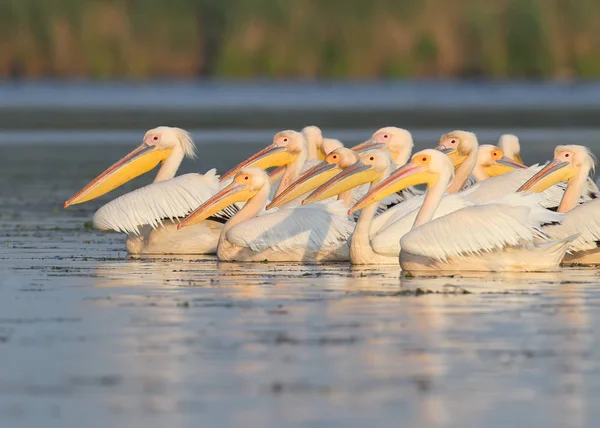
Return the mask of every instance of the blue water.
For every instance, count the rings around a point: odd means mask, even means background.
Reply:
[[[137,83],[131,82],[47,81],[18,83],[0,82],[0,108],[17,108],[24,109],[38,107],[67,108],[122,108],[126,109],[199,108],[228,109],[242,107],[273,109],[335,109],[352,110],[358,108],[401,108],[405,109],[422,108],[450,109],[463,108],[528,108],[535,109],[600,107],[600,82],[572,83],[496,82],[426,81],[390,82],[314,83],[310,82],[235,82],[225,81],[207,82],[185,81]]]
[[[62,203],[105,168],[140,143],[145,129],[74,128],[0,129],[0,426],[5,427],[262,427],[490,427],[594,427],[600,425],[600,330],[600,276],[596,269],[566,269],[559,273],[430,279],[402,278],[397,267],[353,268],[345,264],[321,266],[219,263],[212,258],[127,259],[123,235],[94,231],[85,226],[99,206],[118,195],[149,182],[152,176],[141,178],[97,200],[63,210]],[[269,111],[299,108],[346,109],[351,123],[353,106],[418,108],[480,108],[493,115],[496,107],[581,109],[600,106],[600,85],[452,83],[353,84],[225,83],[44,83],[0,84],[0,109],[21,109],[26,120],[32,108],[120,111],[171,107],[185,110],[259,106]],[[248,130],[233,123],[230,127],[190,129],[199,146],[199,160],[185,162],[181,171],[223,170],[268,143],[277,129],[257,125]],[[511,132],[521,136],[524,161],[531,164],[549,159],[556,144],[584,143],[600,154],[600,126],[587,128],[549,123],[542,127],[473,127],[482,143],[495,142],[502,133]],[[379,125],[403,125],[400,116],[397,123],[372,123],[372,127],[324,127],[325,134],[352,144],[366,139]],[[433,124],[412,130],[417,149],[433,146],[447,129]]]

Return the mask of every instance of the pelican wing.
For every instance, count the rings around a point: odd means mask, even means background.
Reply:
[[[514,192],[542,168],[537,164],[525,169],[517,169],[506,174],[498,176],[492,177],[479,183],[463,193],[464,195],[472,198],[473,202],[478,203],[483,203],[494,200],[501,197],[506,194]],[[555,209],[559,205],[567,185],[566,183],[558,183],[543,192],[544,198],[541,202],[542,206],[551,209]],[[589,196],[584,195],[580,202],[590,200]]]
[[[382,229],[376,231],[371,227],[371,244],[374,251],[379,254],[390,256],[397,256],[400,251],[400,239],[411,230],[419,210],[423,198],[414,198],[421,199],[419,203],[414,203],[410,200],[399,205],[398,211],[401,209],[406,210],[411,209],[411,212],[406,212],[401,216],[397,215],[392,221],[388,221]],[[458,194],[444,196],[433,217],[435,218],[441,217],[465,207],[472,205],[472,202]],[[406,203],[411,205],[403,207]]]
[[[583,197],[585,198],[594,199],[600,198],[600,190],[596,182],[590,177],[588,177]]]
[[[269,249],[284,251],[302,248],[315,250],[336,247],[345,242],[353,231],[354,223],[348,219],[346,208],[338,201],[323,203],[317,203],[289,208],[285,208],[264,214],[234,226],[227,233],[227,238],[232,244],[248,247],[255,251],[263,251]]]
[[[468,189],[477,184],[478,182],[474,176],[470,175],[461,189],[461,191],[467,190]]]
[[[448,214],[454,211],[471,205],[486,203],[513,193],[542,167],[535,165],[525,169],[518,169],[503,175],[492,177],[476,184],[467,190],[454,195],[448,195],[442,201],[434,217],[435,218]],[[370,231],[374,250],[380,254],[393,255],[398,254],[400,249],[399,238],[409,231],[418,211],[424,200],[424,196],[416,196],[383,212],[374,219]],[[566,187],[566,183],[560,183],[542,192],[541,205],[547,208],[554,208],[558,206]]]
[[[462,192],[462,194],[471,198],[474,203],[482,203],[499,198],[509,193],[513,193],[532,176],[539,171],[540,167],[535,165],[525,169],[518,169],[502,175],[491,177],[476,184],[466,191]]]
[[[93,221],[96,228],[103,230],[113,230],[133,234],[139,234],[139,227],[143,225],[149,225],[155,228],[161,225],[163,219],[175,219],[184,217],[212,196],[219,188],[218,177],[214,168],[203,175],[195,173],[186,174],[167,180],[151,184],[119,197],[103,206],[95,213]]]
[[[571,245],[569,251],[574,252],[585,251],[595,249],[600,246],[600,209],[600,199],[596,199],[580,205],[571,210],[564,215],[564,220],[559,224],[554,224],[544,227],[543,231],[552,239],[561,239],[575,234],[579,234],[578,238]]]
[[[518,188],[537,172],[539,168],[537,165],[526,169],[519,169],[503,175],[490,178],[475,184],[468,189],[457,194],[444,197],[440,206],[436,213],[434,218],[471,205],[495,200],[507,194],[515,192]],[[391,235],[397,238],[399,232],[391,232],[394,230],[403,231],[401,236],[409,231],[410,227],[406,230],[406,223],[397,223],[404,218],[412,226],[418,210],[424,201],[424,196],[417,196],[389,209],[375,218],[371,227],[371,236],[375,236],[385,229],[389,231]],[[545,197],[544,201],[551,199],[552,203],[556,202],[557,207],[564,190],[556,191],[554,187],[544,193]],[[390,248],[386,245],[380,248],[384,253],[397,254],[400,248],[399,243],[392,243]],[[387,240],[380,237],[378,241]],[[396,228],[390,228],[395,224]],[[407,217],[410,213],[411,217]]]
[[[561,221],[564,216],[542,208],[540,203],[544,196],[537,194],[518,194],[514,193],[487,204],[469,206],[433,220],[407,233],[401,240],[402,249],[416,255],[420,255],[445,262],[448,258],[500,250],[508,246],[533,245],[534,240],[543,236],[540,230],[542,224]]]
[[[546,198],[542,203],[543,206],[550,209],[556,209],[559,205],[568,185],[568,182],[560,182],[551,187],[544,192],[543,192]],[[598,198],[600,195],[595,188],[595,184],[592,179],[588,179],[578,203],[582,204]]]

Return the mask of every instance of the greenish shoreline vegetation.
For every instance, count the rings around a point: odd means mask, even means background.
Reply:
[[[124,78],[187,77],[209,76],[239,78],[308,78],[491,77],[600,78],[600,1],[596,0],[119,0],[5,0],[0,3],[0,76]]]

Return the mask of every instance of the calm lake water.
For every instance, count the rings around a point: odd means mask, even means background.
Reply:
[[[90,427],[174,427],[211,426],[275,427],[384,426],[424,427],[509,426],[578,427],[600,425],[600,331],[600,278],[596,269],[566,269],[557,273],[426,279],[402,278],[398,268],[352,268],[346,264],[307,266],[295,264],[221,264],[211,258],[127,259],[123,235],[103,233],[85,227],[96,209],[108,200],[151,181],[152,176],[140,178],[101,199],[62,210],[62,203],[105,168],[139,143],[146,128],[127,124],[129,119],[151,122],[143,115],[130,111],[157,104],[157,94],[167,90],[162,86],[111,85],[107,87],[37,84],[18,87],[0,85],[0,347],[0,422],[1,426]],[[222,171],[269,142],[276,130],[296,126],[293,111],[274,102],[284,92],[297,95],[305,109],[311,101],[324,107],[322,125],[327,134],[352,144],[364,140],[376,128],[386,125],[406,126],[401,119],[388,123],[370,113],[379,107],[367,86],[262,85],[248,86],[233,106],[224,101],[221,108],[254,108],[260,102],[263,110],[243,114],[244,120],[254,117],[249,127],[233,120],[229,128],[192,119],[197,107],[211,107],[209,99],[195,100],[194,84],[172,92],[165,105],[181,108],[199,145],[199,160],[183,164],[183,171],[204,171],[215,166]],[[511,100],[531,110],[538,123],[535,127],[521,117],[515,126],[497,126],[483,115],[472,126],[482,142],[494,142],[502,132],[515,132],[522,138],[524,159],[528,164],[548,160],[555,144],[584,143],[600,154],[600,125],[540,121],[552,98],[567,113],[600,105],[595,86],[574,87],[519,84],[486,91],[475,85],[405,85],[397,89],[424,96],[411,120],[424,125],[412,128],[418,149],[435,145],[440,134],[449,130],[427,113],[437,97],[444,107],[459,88],[469,94],[452,112],[468,123],[468,109],[509,108]],[[397,103],[385,97],[386,118],[411,105],[407,100]],[[368,107],[367,112],[338,107],[328,97]],[[56,127],[40,120],[42,107],[56,112]],[[239,86],[222,84],[213,90],[222,95],[239,92]],[[270,112],[284,122],[287,115],[292,125],[271,126]],[[69,128],[65,106],[79,110]],[[81,123],[96,111],[107,113],[105,127],[101,116]],[[19,110],[19,120],[13,123],[7,118]],[[147,126],[181,123],[156,121]],[[28,119],[40,126],[25,127]]]

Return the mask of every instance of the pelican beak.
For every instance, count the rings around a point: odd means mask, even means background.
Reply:
[[[337,175],[342,169],[334,163],[329,163],[324,161],[310,169],[303,174],[286,189],[277,196],[266,208],[268,209],[279,207],[316,188]]]
[[[173,149],[163,149],[153,146],[142,144],[98,176],[73,197],[64,203],[65,208],[97,198],[111,191],[125,183],[151,170],[164,160],[168,158]]]
[[[489,177],[499,176],[512,171],[516,169],[524,169],[528,167],[507,157],[503,155],[503,157],[495,161],[492,165],[483,167],[483,169]]]
[[[438,145],[440,146],[436,147],[436,150],[440,151],[443,153],[448,155],[454,151],[455,151],[455,149],[449,148],[447,148],[443,145]]]
[[[377,142],[375,139],[370,139],[351,148],[353,151],[358,152],[362,152],[373,149],[380,149],[386,147],[386,144]]]
[[[513,160],[506,156],[504,156],[495,162],[499,164],[508,167],[512,169],[524,169],[528,168],[519,161]]]
[[[256,194],[248,190],[246,186],[234,181],[222,189],[187,216],[178,226],[178,229],[196,224],[206,219],[234,203],[246,201]]]
[[[558,182],[568,181],[576,175],[577,171],[571,164],[572,163],[558,160],[553,160],[532,177],[517,190],[517,192],[528,191],[537,193],[542,192]]]
[[[289,164],[296,158],[296,155],[291,154],[286,147],[272,144],[262,150],[242,162],[220,177],[220,182],[228,179],[235,175],[240,169],[247,167],[257,167],[264,170],[273,167],[277,167]]]
[[[267,210],[272,208],[279,207],[305,194],[321,185],[342,171],[338,165],[323,161],[307,171],[303,174],[280,194],[269,204],[266,207]]]
[[[370,205],[381,200],[390,195],[408,187],[425,183],[429,185],[434,184],[438,177],[427,171],[425,167],[410,162],[393,172],[388,178],[372,189],[349,210],[349,215]]]
[[[448,155],[452,161],[455,168],[459,166],[466,160],[467,156],[468,155],[461,155],[458,151],[458,150],[451,148],[447,148],[443,145],[440,145],[435,149],[442,152],[443,153]]]
[[[318,188],[305,199],[301,202],[304,204],[320,201],[340,194],[355,187],[371,182],[377,178],[378,174],[370,165],[366,165],[362,162],[358,161],[329,180]]]

